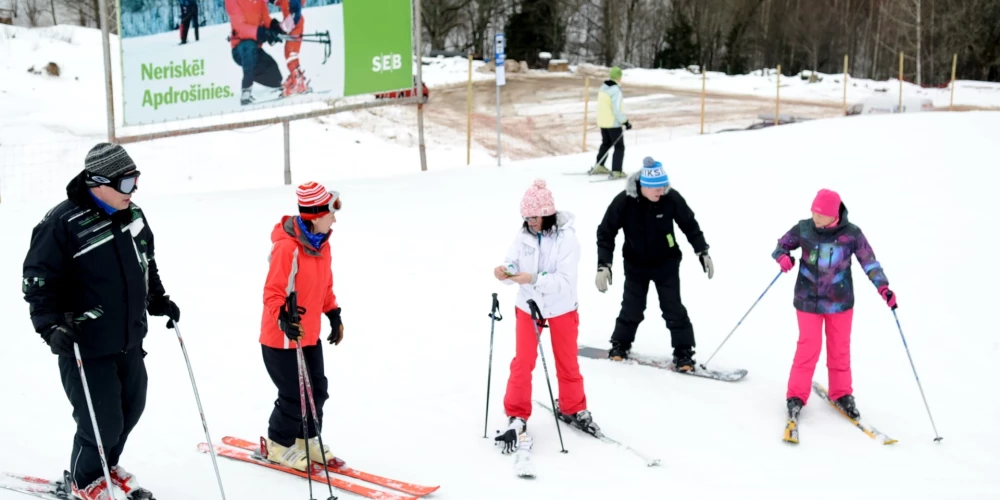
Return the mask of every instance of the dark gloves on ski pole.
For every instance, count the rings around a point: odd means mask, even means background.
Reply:
[[[149,314],[155,316],[167,316],[169,319],[165,327],[169,329],[174,327],[174,322],[179,321],[180,313],[179,307],[170,299],[168,294],[163,296],[152,299],[147,307]]]
[[[627,121],[623,124],[626,130],[631,130],[632,128],[632,126],[629,121]]]
[[[72,323],[61,323],[52,325],[41,333],[42,338],[49,346],[52,353],[58,355],[71,357],[75,357],[74,344],[79,342],[79,332]]]
[[[280,24],[276,19],[272,19],[268,27],[258,25],[257,32],[257,41],[260,43],[266,43],[272,45],[280,41],[280,35],[284,34],[280,26]]]
[[[341,318],[341,308],[338,307],[325,313],[329,320],[331,327],[331,332],[327,338],[329,343],[338,346],[343,337],[343,326]]]
[[[712,279],[714,275],[714,268],[712,259],[709,255],[707,250],[697,253],[704,272],[708,274],[708,279]]]
[[[287,303],[280,309],[278,316],[278,323],[281,330],[290,341],[301,341],[304,331],[299,321],[299,317],[306,312],[305,307],[297,306],[297,314],[293,316],[289,311]]]

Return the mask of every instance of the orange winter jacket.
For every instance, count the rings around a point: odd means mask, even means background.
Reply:
[[[307,346],[315,345],[321,335],[323,314],[339,307],[333,289],[333,279],[331,267],[331,252],[329,242],[325,240],[317,251],[310,243],[294,216],[284,216],[280,223],[276,224],[271,234],[272,248],[269,258],[269,269],[264,288],[260,343],[273,348],[295,348],[295,344],[287,338],[278,326],[278,314],[284,306],[289,292],[294,289],[297,293],[298,305],[307,311],[301,315],[301,325],[304,330],[302,345]]]
[[[272,18],[268,6],[268,0],[225,0],[225,10],[230,18],[231,30],[230,36],[231,48],[235,48],[242,40],[256,40],[259,47],[263,44],[257,40],[257,30],[259,26],[269,27]]]

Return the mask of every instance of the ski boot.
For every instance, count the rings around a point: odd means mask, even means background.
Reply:
[[[309,80],[305,77],[304,72],[301,68],[296,68],[295,70],[291,71],[282,86],[282,97],[288,97],[294,95],[307,93],[312,90],[309,85]]]
[[[673,360],[673,366],[675,371],[694,371],[696,363],[693,358],[694,353],[693,349],[686,347],[683,347],[674,349]]]
[[[332,454],[329,446],[324,446],[321,452],[318,438],[314,437],[309,439],[309,446],[308,450],[309,456],[313,462],[325,464],[332,468],[339,468],[345,466],[345,461],[338,458]],[[296,447],[305,449],[305,440],[298,438],[296,440]]]
[[[610,172],[604,165],[596,164],[588,171],[588,175],[609,174]]]
[[[797,420],[798,417],[804,405],[803,401],[797,397],[792,397],[787,399],[786,404],[788,412],[788,418],[791,420]]]
[[[109,489],[106,479],[102,472],[101,476],[86,487],[81,489],[68,476],[68,472],[66,479],[71,488],[70,494],[70,498],[82,500],[128,500],[128,496],[118,486],[113,486]]]
[[[836,407],[842,411],[851,419],[856,421],[860,419],[860,414],[856,407],[853,395],[844,395],[836,400],[834,403]]]
[[[250,88],[242,89],[241,100],[241,105],[248,105],[253,104],[254,100],[252,96],[251,90]]]
[[[609,175],[609,179],[621,179],[626,177],[626,174],[622,171],[611,171]]]
[[[612,346],[608,353],[609,360],[617,361],[621,361],[628,358],[631,347],[631,343],[625,342],[611,341]]]
[[[603,436],[599,426],[594,421],[589,410],[583,410],[575,414],[570,415],[563,413],[558,409],[556,410],[558,418],[566,423],[598,438]],[[556,408],[559,408],[559,401],[555,399]]]
[[[261,455],[266,459],[271,462],[305,472],[308,466],[308,459],[306,455],[306,448],[302,446],[303,440],[298,439],[296,443],[290,447],[286,447],[268,438],[261,438]]]
[[[518,449],[521,436],[526,433],[526,423],[525,419],[518,417],[508,417],[508,428],[502,433],[498,430],[495,439],[495,445],[503,445],[501,453],[504,454],[512,453]]]

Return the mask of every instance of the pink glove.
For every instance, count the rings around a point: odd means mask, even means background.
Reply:
[[[794,267],[794,259],[788,255],[782,254],[777,260],[780,266],[782,272],[786,273]]]
[[[894,310],[897,308],[896,297],[894,293],[885,285],[878,288],[878,292],[886,302],[889,307]]]

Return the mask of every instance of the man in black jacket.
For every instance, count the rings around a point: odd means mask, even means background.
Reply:
[[[686,309],[681,301],[679,271],[682,255],[675,236],[674,221],[679,226],[698,255],[701,264],[709,279],[714,275],[713,263],[708,254],[708,245],[693,212],[679,192],[671,188],[668,177],[660,163],[647,156],[643,163],[643,169],[627,178],[625,190],[611,202],[597,231],[598,265],[596,284],[599,291],[605,293],[612,280],[611,270],[616,238],[619,230],[623,230],[625,239],[623,249],[625,280],[622,306],[611,341],[610,358],[617,360],[627,358],[639,324],[643,320],[650,280],[654,283],[663,317],[671,334],[674,364],[677,370],[692,370],[694,366],[694,332]]]
[[[69,469],[74,494],[85,500],[113,499],[118,488],[127,495],[139,489],[136,478],[117,465],[127,438],[143,412],[146,400],[147,380],[142,343],[147,331],[146,314],[169,317],[167,329],[179,320],[180,310],[166,295],[154,259],[154,238],[141,209],[130,202],[140,173],[122,146],[102,143],[92,148],[85,158],[85,169],[67,184],[67,199],[51,209],[33,230],[28,252],[24,262],[22,289],[34,328],[57,356],[63,385],[77,425]],[[107,487],[85,394],[76,360],[78,346],[114,488]]]

